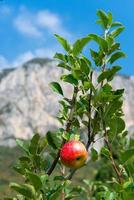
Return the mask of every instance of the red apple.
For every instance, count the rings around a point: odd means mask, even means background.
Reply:
[[[66,166],[70,168],[72,168],[76,169],[82,167],[85,163],[87,159],[88,155],[87,151],[83,143],[79,141],[72,140],[64,144],[62,148],[61,147],[60,158],[62,163]]]

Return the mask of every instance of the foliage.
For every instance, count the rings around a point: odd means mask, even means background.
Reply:
[[[123,102],[123,89],[118,89],[114,90],[111,85],[111,81],[114,77],[121,67],[115,64],[119,59],[126,56],[120,49],[120,44],[116,40],[117,36],[125,29],[120,22],[114,22],[112,14],[99,10],[97,14],[99,18],[96,22],[101,25],[104,35],[90,34],[77,40],[71,45],[67,40],[56,34],[55,36],[64,49],[65,53],[56,53],[55,58],[59,60],[58,67],[64,68],[64,74],[61,75],[61,80],[68,83],[72,86],[73,92],[71,100],[65,96],[62,86],[57,82],[50,83],[52,90],[63,97],[59,102],[60,106],[60,110],[57,118],[62,126],[54,132],[49,132],[42,138],[37,132],[29,142],[25,142],[17,139],[17,143],[25,154],[19,158],[19,162],[15,169],[24,179],[24,182],[20,184],[11,182],[10,187],[17,192],[16,197],[12,198],[5,198],[5,200],[43,200],[64,199],[68,200],[72,199],[109,200],[132,200],[134,195],[134,164],[133,160],[134,146],[134,139],[127,139],[127,133],[123,116],[122,106]],[[93,180],[83,179],[83,185],[74,185],[72,178],[76,170],[68,170],[60,163],[60,149],[65,142],[74,139],[81,139],[85,144],[86,148],[90,151],[89,156],[89,166],[91,162],[99,163],[99,167]],[[83,50],[86,45],[92,41],[98,45],[98,50],[90,49],[90,59],[84,55]],[[104,144],[99,153],[94,146],[98,137],[103,139]],[[87,134],[87,141],[83,140],[82,130]],[[93,81],[95,70],[98,71],[97,80]]]

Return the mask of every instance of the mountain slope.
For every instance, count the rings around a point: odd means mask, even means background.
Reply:
[[[58,126],[58,122],[54,117],[58,111],[58,101],[60,97],[52,92],[48,85],[52,81],[60,80],[59,79],[61,73],[61,69],[57,68],[56,64],[53,60],[47,59],[36,58],[31,60],[20,67],[16,69],[7,70],[0,73],[0,145],[12,145],[14,141],[14,138],[27,138],[32,136],[33,132],[37,131],[43,134],[48,130],[52,130]],[[133,129],[134,125],[134,105],[133,101],[134,97],[134,77],[130,77],[116,76],[115,80],[113,84],[115,88],[125,88],[124,103],[124,109],[127,127],[129,127],[129,129]],[[65,87],[65,95],[71,95],[71,88],[68,83],[69,86]]]

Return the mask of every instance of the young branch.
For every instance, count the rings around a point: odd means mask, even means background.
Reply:
[[[118,167],[118,166],[115,161],[113,157],[112,149],[108,139],[108,134],[107,133],[105,121],[103,120],[104,135],[104,140],[110,153],[110,158],[113,168],[115,171],[117,175],[119,182],[120,183],[122,183],[122,175]]]
[[[61,200],[65,200],[65,189],[63,188],[61,192]],[[63,177],[65,174],[65,166],[63,166],[61,170],[61,173]],[[63,183],[64,185],[64,180]]]
[[[65,193],[62,189],[61,196],[61,200],[65,200]]]
[[[66,126],[65,132],[71,131],[70,130],[72,124],[73,116],[74,113],[76,100],[78,91],[78,87],[74,87],[74,90],[72,99],[70,111]],[[51,174],[55,168],[58,162],[60,155],[60,149],[59,149],[55,159],[54,160],[52,164],[47,173],[48,175],[52,175]],[[63,139],[61,147],[62,147],[66,140],[64,139]]]
[[[71,169],[69,173],[65,178],[68,180],[71,180],[77,169]]]
[[[87,151],[93,139],[93,132],[91,135],[91,105],[92,93],[92,89],[91,87],[90,91],[88,103],[88,141],[86,147]],[[92,84],[93,71],[91,71],[90,76],[90,80]]]
[[[104,134],[104,138],[105,144],[106,144],[108,149],[110,153],[110,158],[113,168],[115,171],[117,175],[119,182],[122,183],[122,177],[121,179],[122,174],[121,174],[117,164],[116,163],[113,157],[112,149],[108,139],[108,134],[107,133],[105,121],[103,120],[102,124],[103,123]],[[105,62],[104,65],[102,67],[102,72],[104,72],[106,67],[106,66]],[[101,89],[103,86],[103,80],[101,83]]]
[[[93,131],[91,134],[91,106],[92,92],[92,88],[90,89],[89,99],[89,103],[88,107],[89,105],[88,118],[88,141],[86,147],[87,151],[88,150],[91,143],[92,141],[93,143],[95,133],[94,135]],[[105,62],[102,67],[102,72],[105,71],[106,66]],[[93,72],[93,70],[90,75],[90,80],[92,84]],[[95,111],[94,117],[95,119],[98,114],[97,111]],[[103,80],[100,85],[100,88],[104,87],[103,86]]]

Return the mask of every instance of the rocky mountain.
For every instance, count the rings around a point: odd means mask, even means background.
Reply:
[[[52,92],[48,85],[52,81],[59,81],[59,77],[61,73],[61,69],[56,67],[56,62],[49,59],[36,58],[29,61],[22,66],[15,69],[7,69],[0,72],[0,145],[14,145],[14,138],[28,138],[32,136],[33,132],[37,131],[43,134],[48,130],[52,130],[59,125],[55,117],[54,117],[58,111],[58,101],[60,97]],[[121,76],[116,76],[115,80],[113,84],[115,88],[125,88],[124,103],[124,109],[127,128],[134,130],[134,101],[133,103],[134,95],[134,76],[129,77]],[[63,86],[65,90],[65,95],[71,95],[71,88],[68,83],[68,87]]]

